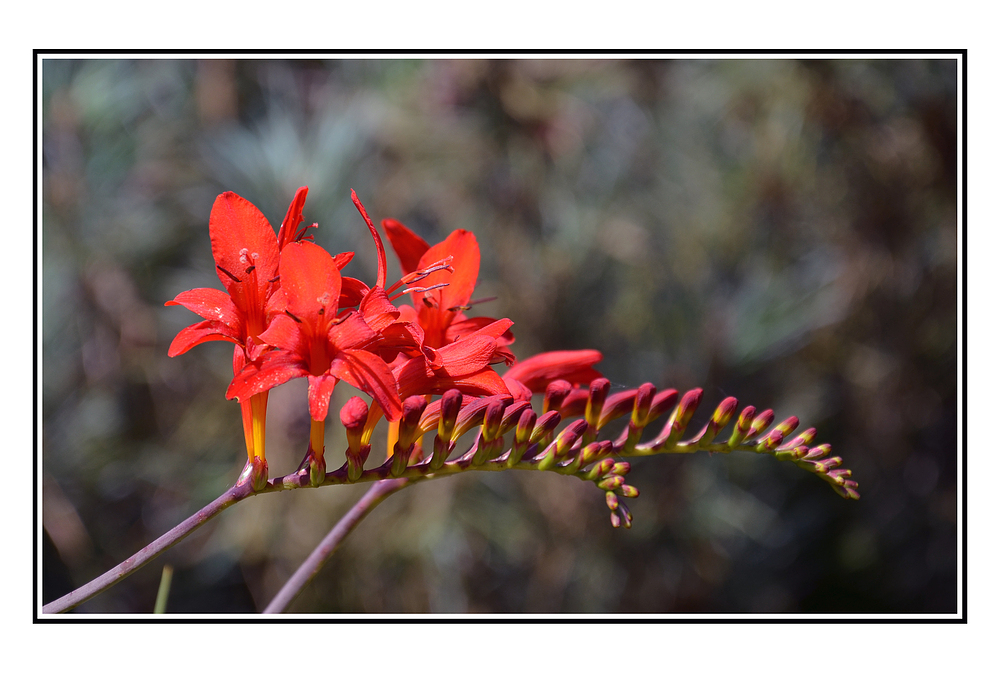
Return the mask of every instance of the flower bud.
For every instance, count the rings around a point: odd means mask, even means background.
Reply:
[[[620,489],[622,496],[628,498],[634,498],[639,496],[639,490],[634,486],[626,484],[623,484]]]
[[[598,429],[603,428],[607,423],[628,413],[633,409],[637,391],[633,389],[619,392],[608,396],[604,404],[598,423]]]
[[[546,388],[543,403],[543,414],[551,410],[560,411],[563,401],[572,389],[572,384],[562,379],[551,381]]]
[[[650,410],[656,395],[656,387],[650,383],[644,383],[637,389],[630,423],[638,428],[643,428],[649,421]]]
[[[678,394],[677,390],[669,389],[657,393],[653,398],[646,421],[647,424],[651,422],[663,414],[675,404]]]
[[[440,401],[441,407],[440,418],[438,426],[438,435],[446,443],[452,439],[452,436],[463,399],[462,393],[457,389],[453,388],[445,392]]]
[[[543,414],[536,422],[530,438],[529,443],[547,444],[552,433],[561,421],[561,417],[559,413],[553,410]]]
[[[600,461],[592,466],[586,478],[591,481],[602,479],[610,473],[615,464],[614,459],[609,457]]]
[[[624,477],[617,475],[611,475],[597,484],[602,490],[612,491],[621,487],[624,483]]]
[[[529,406],[520,413],[515,431],[515,438],[507,460],[507,466],[512,467],[521,460],[529,445],[530,436],[536,421],[536,414]]]
[[[610,388],[610,381],[602,377],[593,380],[590,384],[588,398],[585,411],[585,418],[588,424],[596,430],[599,426],[600,419]]]
[[[618,499],[615,493],[611,491],[606,491],[606,503],[609,509],[613,511],[618,508],[619,504]]]
[[[355,396],[350,398],[340,411],[340,419],[346,430],[348,443],[348,453],[360,454],[363,431],[367,420],[369,408],[362,398]]]
[[[587,428],[588,424],[586,420],[582,419],[578,419],[562,430],[556,438],[556,457],[560,459],[566,456],[569,452],[573,445],[577,441]]]
[[[828,444],[823,444],[815,447],[812,447],[804,457],[805,460],[813,461],[826,457],[831,451],[831,446]]]
[[[770,426],[774,419],[774,414],[772,410],[768,409],[755,417],[751,424],[751,428],[744,441],[751,439],[757,436],[767,429]]]
[[[628,462],[616,462],[609,474],[623,476],[627,475],[630,471],[631,467]]]

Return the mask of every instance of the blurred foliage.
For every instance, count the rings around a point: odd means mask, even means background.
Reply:
[[[347,272],[372,283],[376,260],[366,229],[349,201],[353,186],[374,218],[397,218],[434,243],[458,227],[474,230],[483,251],[478,297],[499,297],[471,314],[512,317],[519,358],[549,349],[598,348],[606,354],[602,369],[617,388],[641,384],[707,390],[696,424],[727,394],[817,427],[861,483],[861,501],[843,501],[817,479],[768,458],[748,455],[663,457],[635,461],[630,479],[641,490],[632,531],[611,529],[600,493],[589,484],[540,473],[465,475],[406,489],[376,509],[293,605],[293,610],[344,612],[851,612],[953,612],[956,608],[956,394],[957,350],[956,63],[948,60],[789,60],[73,61],[52,59],[42,66],[44,175],[42,228],[44,597],[48,601],[112,567],[216,496],[235,480],[245,458],[237,405],[223,398],[231,373],[231,345],[212,342],[171,360],[166,345],[195,315],[163,303],[185,288],[217,286],[208,237],[208,214],[216,194],[230,189],[253,201],[277,226],[297,186],[310,186],[305,218],[320,223],[315,240],[332,252],[357,251]],[[350,486],[256,497],[225,513],[153,564],[79,609],[84,612],[152,612],[163,563],[175,567],[170,612],[258,612],[365,487]],[[296,468],[309,436],[302,380],[271,392],[267,456],[275,476]],[[327,441],[332,464],[342,441],[330,428]],[[334,404],[352,393],[342,384]]]

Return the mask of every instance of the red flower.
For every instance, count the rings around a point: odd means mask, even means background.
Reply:
[[[380,357],[367,350],[378,342],[379,337],[366,320],[366,301],[362,300],[362,309],[338,316],[342,282],[337,262],[320,246],[304,241],[288,245],[282,252],[279,268],[285,302],[285,313],[275,317],[266,331],[260,335],[262,341],[278,349],[267,353],[259,370],[248,370],[234,379],[227,392],[229,398],[246,399],[296,377],[308,376],[310,416],[316,421],[324,421],[327,414],[330,395],[340,379],[370,394],[391,421],[401,416],[401,404],[391,370]],[[380,302],[368,316],[376,326],[384,322],[388,309]],[[377,294],[368,293],[373,297],[370,303],[376,304]],[[390,323],[396,317],[389,312]]]
[[[388,219],[381,221],[391,244],[399,259],[403,277],[434,266],[443,260],[451,258],[450,269],[434,271],[421,278],[420,286],[433,289],[413,293],[414,308],[405,305],[400,308],[400,320],[418,324],[423,332],[423,346],[438,349],[497,321],[493,318],[485,317],[466,318],[464,311],[470,307],[470,300],[476,285],[480,263],[480,250],[474,234],[466,230],[455,230],[441,243],[431,246],[419,236],[398,221]],[[509,363],[515,360],[507,346],[515,340],[508,330],[497,336],[496,357]],[[441,366],[434,351],[425,351],[431,366]]]
[[[208,341],[225,340],[235,343],[233,363],[234,376],[259,359],[267,346],[259,337],[282,307],[283,297],[278,291],[279,250],[285,243],[303,236],[308,228],[298,232],[297,228],[308,189],[302,186],[297,192],[282,223],[280,244],[269,222],[253,204],[232,192],[226,192],[217,197],[210,215],[209,232],[217,274],[227,292],[209,288],[194,289],[181,293],[165,305],[182,305],[205,319],[180,331],[170,346],[167,354],[172,357],[185,352],[194,346]],[[267,474],[264,442],[267,398],[265,394],[241,401],[248,466],[253,469],[258,487]]]

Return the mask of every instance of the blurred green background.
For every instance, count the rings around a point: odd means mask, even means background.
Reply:
[[[165,354],[173,336],[197,316],[163,303],[190,287],[218,287],[208,237],[208,216],[216,194],[232,189],[256,204],[277,227],[297,186],[310,186],[305,219],[319,224],[315,240],[332,252],[357,251],[346,272],[372,283],[376,260],[367,231],[349,199],[353,187],[375,220],[396,217],[434,244],[456,227],[474,230],[483,250],[478,297],[499,297],[470,314],[512,318],[518,358],[549,349],[596,348],[606,354],[601,369],[618,389],[650,381],[661,387],[706,389],[695,426],[727,395],[816,427],[861,483],[861,501],[844,501],[820,480],[790,465],[754,455],[664,456],[635,460],[629,481],[641,489],[632,530],[614,530],[599,490],[575,479],[536,473],[471,474],[413,487],[385,501],[354,533],[291,608],[309,612],[888,613],[956,611],[957,70],[955,60],[526,60],[329,61],[53,60],[43,64],[43,377],[43,601],[49,601],[115,565],[215,497],[234,481],[245,460],[238,405],[223,398],[231,373],[231,344],[207,343],[173,360]],[[366,485],[263,495],[240,504],[116,587],[79,608],[79,612],[151,612],[163,562],[175,566],[169,612],[259,612]],[[304,381],[273,390],[268,420],[268,458],[273,476],[295,469],[309,435]],[[330,464],[343,454],[340,435],[328,427]],[[353,393],[342,384],[335,406]]]

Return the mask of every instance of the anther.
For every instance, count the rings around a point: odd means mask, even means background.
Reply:
[[[248,267],[245,271],[246,274],[249,274],[255,270],[255,265],[251,265],[253,266]]]
[[[301,319],[300,319],[286,309],[285,314],[291,318],[296,322],[301,324],[302,323]]]
[[[266,282],[271,283],[279,281],[280,277],[281,276],[276,276],[273,278],[268,280],[268,281]]]
[[[221,265],[216,265],[218,269],[224,273],[234,281],[238,283],[242,280],[238,278],[233,274],[226,269],[220,266]]]

